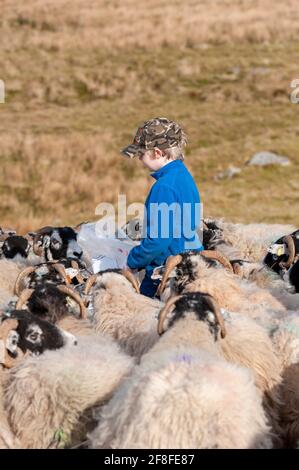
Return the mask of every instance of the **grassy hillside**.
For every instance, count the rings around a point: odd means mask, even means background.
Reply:
[[[14,227],[22,231],[48,224],[71,224],[94,218],[95,207],[102,201],[116,203],[118,194],[127,194],[127,202],[143,201],[151,184],[151,178],[138,162],[126,160],[119,155],[119,149],[130,142],[138,125],[144,120],[161,115],[179,121],[189,136],[187,163],[196,179],[204,205],[204,214],[246,222],[274,222],[298,224],[299,193],[299,133],[298,120],[299,106],[290,103],[291,81],[299,76],[299,12],[296,0],[277,2],[266,0],[187,0],[183,2],[160,0],[147,1],[119,0],[34,0],[20,1],[2,0],[0,20],[0,78],[6,83],[6,104],[0,104],[0,225]],[[270,150],[289,157],[293,163],[290,167],[245,168],[243,163],[259,150]],[[242,174],[231,180],[214,181],[214,175],[230,165],[243,167]]]

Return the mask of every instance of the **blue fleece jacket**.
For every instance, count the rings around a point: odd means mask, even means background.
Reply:
[[[145,203],[144,237],[140,245],[133,248],[130,252],[127,261],[128,266],[133,269],[140,269],[145,268],[147,278],[151,275],[154,268],[164,264],[168,256],[178,254],[184,251],[193,250],[201,251],[203,247],[196,232],[200,222],[200,197],[193,178],[181,160],[176,160],[169,163],[150,176],[157,180],[152,187]]]

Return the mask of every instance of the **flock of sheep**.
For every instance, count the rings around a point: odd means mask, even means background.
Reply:
[[[299,448],[299,230],[292,226],[257,224],[243,225],[208,219],[204,221],[203,235],[204,252],[187,252],[168,258],[166,265],[155,270],[153,276],[161,280],[155,300],[140,295],[138,279],[125,270],[107,270],[94,275],[77,239],[81,227],[46,227],[22,237],[12,231],[0,229],[0,448],[183,448]]]

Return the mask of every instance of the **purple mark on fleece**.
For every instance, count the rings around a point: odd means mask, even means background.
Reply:
[[[191,363],[193,359],[191,355],[183,353],[184,354],[178,355],[176,356],[175,359],[176,362],[186,362],[190,364]]]

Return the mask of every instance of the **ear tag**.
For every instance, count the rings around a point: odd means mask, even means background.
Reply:
[[[277,254],[278,256],[282,256],[285,252],[284,246],[282,246],[277,249]]]
[[[68,268],[66,269],[65,270],[65,271],[67,275],[68,280],[70,281],[79,274],[79,270],[72,268]]]

